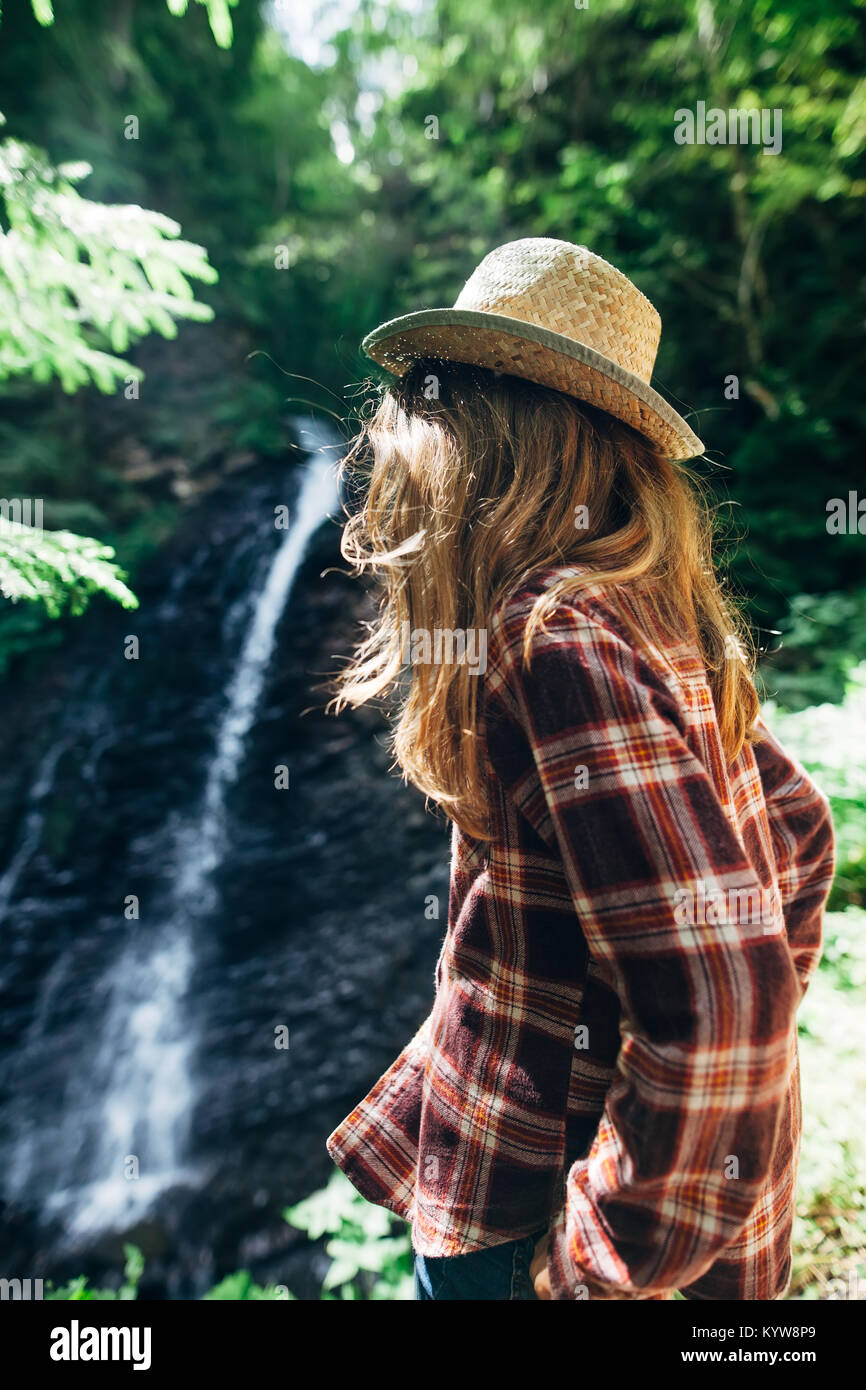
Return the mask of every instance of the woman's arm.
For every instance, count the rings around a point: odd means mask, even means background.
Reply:
[[[759,720],[758,725],[762,738],[753,746],[765,797],[788,940],[804,994],[821,956],[823,910],[832,883],[835,864],[835,845],[829,802],[799,763],[788,755],[763,721]]]
[[[534,639],[529,670],[520,661],[526,605],[513,604],[495,614],[491,624],[490,694],[527,743],[537,776],[519,775],[509,791],[543,840],[558,847],[581,930],[593,956],[619,998],[621,1042],[616,1071],[592,1148],[568,1172],[565,1204],[551,1228],[549,1267],[553,1298],[658,1296],[697,1279],[744,1226],[770,1168],[779,1116],[788,1084],[795,1012],[802,993],[784,931],[761,920],[708,922],[681,910],[688,897],[739,890],[744,902],[763,889],[702,763],[687,743],[679,709],[668,686],[605,621],[567,606]]]
[[[326,1147],[334,1163],[341,1168],[359,1192],[370,1201],[386,1207],[407,1219],[415,1189],[417,1158],[417,1136],[421,1105],[422,1080],[429,1050],[432,1022],[432,1010],[398,1056],[363,1100],[327,1138]]]

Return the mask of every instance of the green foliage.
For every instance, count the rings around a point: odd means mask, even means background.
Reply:
[[[412,1299],[413,1285],[411,1241],[404,1222],[399,1222],[382,1208],[365,1202],[340,1171],[336,1169],[325,1188],[284,1211],[284,1219],[315,1241],[328,1234],[330,1238],[325,1248],[333,1262],[323,1283],[322,1298],[327,1301]],[[248,1271],[243,1270],[229,1275],[203,1296],[207,1300],[294,1300],[295,1296],[282,1285],[257,1286]],[[87,1290],[85,1278],[73,1279],[62,1289],[45,1295],[54,1298],[105,1298],[134,1297],[142,1266],[133,1262],[133,1256],[141,1257],[134,1247],[124,1246],[127,1255],[126,1284],[120,1292]]]
[[[82,198],[75,185],[93,171],[82,159],[54,166],[38,146],[15,137],[0,143],[0,381],[48,386],[56,379],[68,395],[90,384],[109,395],[123,382],[141,381],[142,369],[121,355],[153,330],[170,339],[176,336],[178,319],[206,322],[213,318],[213,308],[196,300],[189,282],[195,279],[213,284],[218,277],[202,246],[181,239],[179,222],[134,203],[103,203]],[[110,547],[61,526],[49,533],[5,525],[0,540],[0,592],[6,599],[38,601],[48,617],[82,613],[92,595],[99,591],[129,607],[137,606]],[[34,472],[28,470],[25,458],[53,476],[56,456],[68,478],[69,440],[60,441],[57,454],[33,444],[32,430],[17,434],[11,424],[5,427],[3,445],[10,438],[10,466],[3,469],[8,493],[33,493]],[[18,654],[53,642],[42,621],[4,610],[0,614],[0,670]],[[198,0],[205,5],[217,44],[228,48],[234,38],[230,12],[236,0]],[[65,512],[81,524],[100,523],[101,514],[88,495],[66,500],[55,493],[51,505],[55,521]],[[54,25],[52,5],[34,0],[33,13],[41,25]],[[187,0],[168,0],[171,14],[184,14]],[[90,468],[86,491],[102,470]]]
[[[808,1300],[851,1297],[850,1287],[866,1289],[866,1195],[862,1179],[866,1157],[866,1039],[862,1003],[866,977],[866,911],[851,909],[826,915],[824,956],[800,1009],[800,1049],[804,1118],[794,1241],[794,1270],[790,1297]]]
[[[801,710],[811,705],[840,702],[843,697],[846,683],[858,663],[866,660],[866,589],[848,593],[835,591],[823,594],[796,594],[791,600],[788,613],[783,623],[778,648],[762,666],[761,672],[767,693],[781,706],[791,710]]]
[[[0,381],[22,374],[42,384],[57,376],[68,393],[92,382],[108,394],[125,378],[141,379],[141,371],[116,354],[125,352],[133,341],[152,331],[174,338],[177,317],[209,321],[214,310],[194,299],[189,277],[212,282],[217,278],[202,247],[178,239],[181,228],[172,219],[136,206],[108,206],[83,199],[73,185],[92,171],[85,163],[52,168],[42,152],[18,140],[0,143],[0,180],[6,225],[0,234]]]
[[[324,1281],[321,1298],[326,1301],[382,1300],[410,1300],[413,1295],[413,1261],[408,1228],[384,1209],[366,1202],[337,1168],[325,1188],[284,1211],[284,1219],[314,1241],[326,1235],[330,1237],[324,1249],[333,1261]],[[207,1300],[294,1300],[295,1296],[282,1285],[255,1285],[249,1272],[244,1270],[229,1275],[203,1297]],[[135,1297],[135,1293],[88,1290],[82,1277],[45,1297],[62,1298],[100,1298]],[[127,1246],[126,1287],[136,1285],[142,1269],[131,1264],[133,1247]]]
[[[60,531],[46,531],[3,519],[0,523],[0,595],[14,602],[23,599],[40,602],[50,617],[58,617],[64,610],[76,616],[84,612],[92,596],[102,592],[127,608],[136,608],[139,602],[123,581],[125,576],[113,561],[114,549],[95,540]]]
[[[223,323],[239,330],[263,367],[247,405],[241,384],[228,382],[224,401],[200,415],[218,445],[226,424],[248,448],[274,453],[284,433],[280,398],[316,394],[316,383],[342,394],[367,371],[357,341],[377,321],[414,306],[449,303],[480,255],[507,237],[544,234],[586,242],[628,271],[657,304],[665,321],[656,383],[672,390],[710,447],[705,470],[721,500],[735,498],[737,526],[745,538],[729,568],[761,629],[784,629],[787,644],[768,666],[783,701],[801,706],[836,697],[847,665],[863,656],[845,612],[866,590],[866,551],[859,536],[826,534],[826,501],[856,481],[866,414],[862,393],[866,288],[860,269],[863,194],[866,190],[866,44],[858,7],[836,0],[815,9],[802,1],[614,0],[578,11],[570,0],[434,0],[420,9],[361,0],[319,68],[311,69],[287,50],[256,4],[141,0],[122,18],[109,3],[64,0],[43,32],[20,1],[4,18],[0,81],[19,142],[94,168],[88,186],[105,204],[165,208],[221,274],[211,296]],[[697,102],[783,110],[782,153],[769,157],[751,145],[676,145],[674,112]],[[95,500],[103,484],[97,470],[76,480],[81,501]],[[140,115],[142,139],[121,139],[128,112]],[[807,620],[819,645],[798,647],[797,629]],[[131,520],[108,506],[110,528],[122,532]],[[787,611],[790,594],[808,594],[810,607]],[[233,33],[229,53],[212,43],[204,12],[221,42]],[[90,350],[118,357],[109,336]],[[729,374],[740,383],[735,400],[723,392]],[[431,114],[439,121],[438,139],[428,138]],[[276,248],[286,248],[285,268],[275,267]]]
[[[439,0],[417,13],[369,0],[337,44],[332,101],[353,145],[355,190],[379,234],[379,249],[363,261],[378,295],[383,258],[388,267],[382,317],[449,302],[481,254],[508,238],[541,234],[584,242],[629,273],[659,308],[664,324],[656,381],[690,416],[709,449],[706,472],[720,498],[733,497],[745,542],[731,564],[732,577],[753,603],[752,616],[763,628],[782,628],[789,594],[864,588],[866,560],[862,537],[826,533],[826,499],[845,495],[862,475],[859,442],[866,431],[866,406],[860,386],[866,366],[866,284],[861,273],[862,201],[866,186],[866,39],[861,8],[836,0],[817,8],[798,0],[699,0],[614,0],[577,11],[571,0]],[[783,110],[783,150],[768,157],[756,145],[676,145],[674,112],[697,104]],[[357,75],[365,62],[388,72],[390,81],[370,93]],[[736,398],[724,394],[728,376],[738,379]],[[438,138],[428,138],[431,114],[439,120]]]
[[[237,5],[238,0],[195,0],[206,8],[212,32],[215,40],[220,47],[227,48],[231,46],[233,34],[230,9]],[[44,27],[52,25],[55,17],[52,0],[31,0],[33,14],[38,23]],[[189,0],[166,0],[169,13],[181,16],[187,13]]]
[[[823,957],[800,1011],[801,1054],[804,1121],[794,1245],[794,1272],[790,1297],[807,1300],[850,1297],[850,1278],[866,1281],[866,1201],[862,1181],[866,1152],[862,1136],[866,1135],[866,1047],[862,1003],[866,980],[866,911],[848,904],[866,904],[866,675],[866,662],[849,671],[844,701],[790,712],[769,701],[763,707],[768,724],[809,770],[831,801],[837,844],[837,871],[829,904],[846,911],[832,911],[825,916]],[[821,621],[820,605],[803,601],[794,607],[804,621]],[[832,604],[824,616],[832,621]]]
[[[126,1260],[124,1271],[124,1282],[118,1290],[95,1290],[87,1287],[88,1280],[83,1276],[73,1278],[65,1285],[55,1289],[49,1280],[44,1295],[45,1300],[64,1301],[110,1300],[132,1301],[138,1298],[138,1286],[144,1267],[144,1261],[141,1251],[132,1244],[124,1244]]]
[[[214,39],[221,48],[231,47],[233,32],[230,10],[238,4],[238,0],[195,0],[199,4],[205,6]],[[168,9],[174,15],[185,15],[188,8],[188,0],[167,0]]]
[[[312,1241],[329,1234],[325,1250],[333,1262],[324,1279],[322,1299],[334,1299],[336,1289],[343,1300],[407,1300],[413,1296],[413,1263],[410,1236],[405,1225],[383,1208],[366,1202],[339,1169],[335,1169],[325,1188],[285,1211],[283,1216],[293,1226],[305,1231]]]
[[[262,1286],[255,1283],[248,1271],[243,1270],[228,1276],[204,1296],[204,1300],[232,1300],[283,1301],[294,1300],[294,1295],[284,1287],[272,1285]]]
[[[321,114],[328,82],[291,57],[265,30],[257,3],[166,4],[164,0],[141,0],[126,9],[104,0],[62,0],[47,31],[35,27],[27,0],[4,6],[0,63],[0,85],[13,139],[4,146],[20,232],[0,216],[0,244],[17,250],[10,273],[0,253],[0,303],[28,257],[23,315],[7,304],[0,330],[0,368],[5,421],[0,430],[0,495],[45,498],[46,526],[109,538],[131,574],[157,534],[165,539],[164,517],[180,512],[166,456],[176,455],[187,473],[231,467],[238,451],[274,458],[287,448],[286,397],[300,394],[288,368],[316,375],[334,345],[320,330],[323,262],[285,274],[274,271],[274,243],[291,235],[288,226],[272,227],[283,214],[309,228],[322,202],[347,239],[346,187]],[[18,657],[61,640],[64,632],[49,627],[42,607],[25,617],[21,605],[0,605],[0,672]],[[86,381],[112,394],[119,380],[143,377],[148,379],[135,400],[130,391],[106,401],[80,388]],[[197,305],[188,287],[194,277],[212,283],[212,306]],[[174,334],[180,322],[180,340],[155,352],[143,333]],[[125,139],[129,112],[140,121],[140,139]],[[357,278],[348,262],[332,293]],[[75,189],[85,161],[89,202]],[[140,483],[128,465],[133,455],[145,460]],[[213,30],[230,51],[215,46],[203,20],[206,11]],[[202,335],[199,324],[215,311],[220,319]],[[180,226],[194,235],[180,243]],[[102,285],[107,264],[114,279]]]
[[[840,705],[824,704],[795,712],[785,712],[771,701],[763,706],[764,717],[786,746],[814,776],[818,784],[830,799],[837,842],[837,868],[830,902],[831,908],[866,904],[866,762],[862,751],[866,748],[866,666],[866,661],[851,671],[844,700]]]
[[[132,1244],[124,1244],[126,1259],[124,1271],[124,1282],[118,1290],[89,1288],[87,1279],[83,1276],[75,1277],[56,1290],[49,1280],[44,1296],[46,1300],[64,1301],[97,1300],[135,1300],[138,1296],[138,1287],[144,1268],[144,1259],[141,1251]],[[294,1295],[283,1287],[273,1285],[263,1286],[255,1284],[248,1271],[240,1271],[225,1278],[204,1296],[204,1300],[258,1300],[294,1300]]]

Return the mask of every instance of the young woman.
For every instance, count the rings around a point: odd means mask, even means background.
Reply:
[[[382,581],[380,617],[340,678],[336,708],[396,692],[393,750],[405,776],[446,812],[453,826],[448,920],[431,1012],[399,1057],[328,1139],[329,1153],[363,1195],[411,1222],[418,1299],[669,1299],[777,1299],[787,1290],[801,1119],[795,1013],[820,956],[822,912],[834,869],[828,802],[762,723],[744,635],[712,569],[708,512],[683,463],[704,449],[686,423],[649,385],[661,327],[658,314],[626,277],[584,247],[534,238],[497,247],[476,269],[453,308],[415,312],[375,330],[363,347],[396,375],[344,466],[370,465],[365,503],[344,529],[343,555]]]

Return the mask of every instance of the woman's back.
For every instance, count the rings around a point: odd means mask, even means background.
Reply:
[[[385,323],[364,341],[369,353],[401,378],[385,391],[351,455],[372,462],[365,502],[344,530],[343,556],[383,580],[379,618],[341,679],[337,708],[400,688],[391,744],[402,773],[449,815],[454,827],[448,922],[430,1015],[390,1069],[329,1139],[328,1149],[363,1194],[411,1220],[422,1290],[444,1289],[425,1263],[511,1245],[516,1282],[524,1244],[541,1229],[531,1286],[539,1297],[663,1298],[679,1287],[695,1298],[775,1299],[788,1281],[800,1115],[795,1012],[820,953],[821,915],[834,868],[828,803],[761,725],[748,632],[713,564],[713,520],[700,477],[683,465],[704,447],[686,422],[649,385],[662,322],[636,285],[585,247],[532,237],[495,249],[478,266],[451,309],[422,311]],[[507,1249],[480,1263],[502,1278]]]
[[[533,1232],[550,1220],[558,1237],[550,1267],[558,1297],[624,1280],[623,1251],[633,1297],[664,1297],[676,1283],[697,1298],[776,1298],[790,1274],[790,1231],[800,1116],[794,1011],[820,952],[820,906],[832,869],[832,838],[826,801],[772,739],[744,748],[727,769],[707,678],[695,646],[653,633],[637,652],[609,594],[589,588],[558,607],[522,662],[527,617],[541,592],[582,567],[549,567],[536,573],[491,616],[483,703],[491,836],[483,842],[454,828],[448,928],[437,968],[435,1004],[419,1035],[329,1141],[329,1151],[361,1190],[412,1221],[415,1250],[425,1256],[459,1255]],[[810,822],[811,876],[794,849],[785,813],[793,804],[800,836]],[[773,797],[765,799],[760,763],[770,772]],[[783,903],[782,889],[799,880],[799,891]],[[567,1226],[563,1177],[572,1185]],[[797,939],[789,946],[786,909]]]

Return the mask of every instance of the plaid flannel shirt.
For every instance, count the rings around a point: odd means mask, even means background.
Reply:
[[[467,1253],[548,1227],[553,1298],[638,1298],[775,1299],[788,1288],[801,1111],[795,1012],[821,955],[821,917],[833,874],[834,844],[828,801],[761,723],[763,738],[726,765],[706,670],[693,645],[634,644],[597,585],[560,604],[545,631],[534,634],[528,667],[522,661],[525,621],[536,595],[571,566],[543,569],[496,609],[489,624],[481,723],[492,819],[490,841],[478,842],[453,827],[448,929],[437,964],[433,1009],[398,1058],[327,1140],[328,1153],[364,1196],[410,1221],[414,1250],[432,1256]]]

